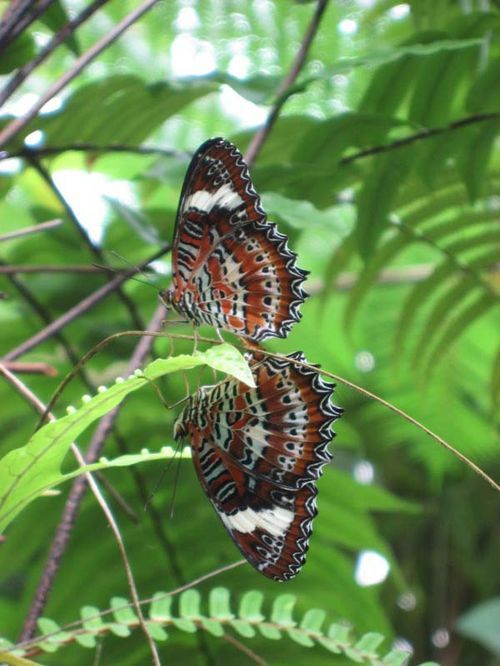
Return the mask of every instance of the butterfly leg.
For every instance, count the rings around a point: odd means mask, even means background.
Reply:
[[[194,325],[193,328],[193,338],[194,342],[192,354],[194,355],[197,350],[198,340],[198,330],[196,325]]]
[[[225,341],[223,337],[222,336],[220,329],[217,327],[215,327],[215,329],[217,336],[221,343],[224,343]]]

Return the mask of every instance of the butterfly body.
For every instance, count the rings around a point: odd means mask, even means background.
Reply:
[[[222,139],[212,139],[203,144],[193,158],[185,179],[177,215],[172,254],[173,260],[173,279],[171,288],[162,294],[164,299],[180,313],[197,325],[207,324],[259,342],[270,337],[286,337],[292,325],[300,319],[299,308],[306,296],[301,286],[307,274],[295,265],[296,255],[289,250],[286,237],[277,230],[275,224],[268,222],[241,155],[233,145]]]
[[[252,365],[257,388],[250,388],[235,379],[229,379],[214,386],[202,388],[190,398],[175,427],[174,438],[188,437],[191,443],[195,468],[201,484],[219,516],[238,547],[252,565],[267,576],[280,581],[291,579],[297,574],[304,562],[316,509],[316,481],[331,458],[327,446],[333,435],[331,425],[341,412],[330,401],[334,386],[324,382],[316,371],[294,364],[294,359],[303,362],[303,355],[296,354],[283,359],[267,358]]]

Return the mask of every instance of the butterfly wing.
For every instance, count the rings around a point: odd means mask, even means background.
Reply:
[[[267,358],[253,367],[257,388],[253,390],[233,378],[196,394],[179,419],[176,436],[187,433],[191,440],[195,467],[202,486],[237,546],[252,565],[268,577],[282,581],[293,578],[303,565],[316,512],[316,480],[331,457],[327,447],[333,435],[331,428],[333,422],[342,412],[329,401],[335,386],[322,380],[317,372],[294,364],[292,360],[305,361],[302,355],[296,354],[284,359]]]
[[[293,324],[300,319],[299,308],[306,296],[302,284],[307,274],[296,266],[296,256],[288,247],[286,236],[278,232],[275,225],[268,222],[241,155],[231,143],[222,139],[213,139],[204,143],[196,153],[189,167],[183,187],[176,222],[173,250],[173,286],[169,297],[174,306],[198,324],[204,323],[260,341],[270,337],[285,337]]]

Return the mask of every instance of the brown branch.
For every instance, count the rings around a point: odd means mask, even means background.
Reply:
[[[18,362],[14,361],[8,362],[0,359],[0,362],[11,372],[15,374],[40,374],[52,377],[59,375],[57,369],[47,363],[39,362]]]
[[[62,90],[93,60],[145,13],[151,9],[159,0],[144,0],[137,8],[130,13],[76,60],[72,67],[51,86],[47,90],[24,116],[13,120],[0,133],[0,147],[5,145],[15,137],[33,120],[44,105]]]
[[[303,66],[308,54],[309,50],[318,30],[324,12],[328,4],[328,0],[318,0],[315,11],[305,35],[300,48],[289,72],[279,87],[276,96],[276,101],[263,127],[256,132],[245,154],[245,160],[250,167],[258,155],[264,143],[272,129],[283,107],[290,95],[295,82]]]
[[[6,11],[0,23],[0,53],[27,27],[39,17],[54,0],[25,0],[20,2],[12,2],[10,6]]]
[[[492,113],[478,114],[460,119],[442,127],[425,129],[417,133],[389,143],[376,146],[362,150],[347,156],[339,160],[339,164],[344,166],[363,158],[401,148],[418,141],[427,139],[447,132],[454,131],[473,124],[500,118],[500,112],[496,113]]]
[[[32,309],[44,323],[49,328],[54,322],[50,314],[42,303],[38,299],[34,293],[15,275],[8,275],[8,280],[31,307]],[[54,337],[62,346],[65,351],[66,355],[70,362],[74,365],[78,363],[79,355],[63,334],[59,331],[54,331]],[[84,369],[80,367],[79,373],[83,383],[89,388],[93,387],[90,382]],[[8,361],[14,360],[14,357],[10,357],[8,353],[3,360]]]
[[[67,325],[95,306],[102,300],[111,294],[121,284],[137,272],[137,268],[132,268],[121,274],[116,276],[106,284],[81,301],[63,315],[54,321],[42,330],[9,352],[4,356],[4,360],[14,360],[25,353],[43,342],[55,334]],[[161,250],[157,252],[150,258],[137,267],[141,269],[152,261],[161,256],[169,249],[169,246],[165,246]]]
[[[47,230],[58,227],[63,224],[63,220],[59,219],[56,219],[27,227],[0,235],[0,242],[6,241]]]
[[[81,502],[84,496],[87,486],[86,478],[82,475],[74,481],[48,554],[46,563],[40,580],[22,632],[21,640],[27,640],[35,634],[37,620],[42,613],[53,585],[61,561],[69,541],[71,531],[78,514]],[[97,426],[84,459],[87,464],[93,462],[99,457],[107,437],[120,411],[120,405],[104,417]],[[140,339],[134,351],[127,369],[127,373],[131,373],[136,369],[141,366],[149,353],[154,340],[152,336],[146,336]],[[163,306],[159,304],[148,327],[149,332],[158,330],[163,320],[165,311]]]
[[[15,158],[44,157],[56,156],[64,152],[90,152],[133,153],[141,155],[156,155],[164,157],[176,157],[189,159],[191,154],[187,152],[179,151],[172,149],[167,149],[151,146],[138,146],[122,144],[99,145],[90,143],[77,143],[58,146],[36,147],[25,147],[12,151],[0,150],[0,160],[11,159]]]
[[[97,260],[105,264],[105,258],[103,253],[100,248],[93,243],[84,227],[80,222],[73,209],[60,190],[57,186],[47,169],[37,160],[33,158],[29,161],[54,194],[64,209],[66,213],[83,242]],[[132,322],[135,327],[141,329],[145,327],[138,313],[135,303],[125,293],[119,285],[116,290],[117,295],[127,309],[131,317]]]
[[[71,20],[59,30],[41,50],[35,57],[35,58],[18,69],[14,75],[8,80],[4,88],[0,93],[0,108],[19,87],[28,76],[62,43],[85,21],[102,6],[110,0],[95,0],[91,4],[84,9],[81,13]]]

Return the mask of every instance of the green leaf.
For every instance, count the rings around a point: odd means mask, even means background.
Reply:
[[[120,403],[130,393],[149,384],[149,380],[154,380],[164,375],[183,369],[189,369],[205,364],[217,370],[234,373],[234,376],[250,385],[254,385],[250,369],[243,357],[235,348],[227,344],[223,344],[210,348],[204,352],[196,352],[193,356],[183,355],[167,359],[158,359],[126,380],[116,381],[115,385],[102,391],[92,398],[88,396],[84,398],[82,407],[53,422],[47,424],[34,434],[26,446],[7,453],[0,461],[0,532],[26,506],[46,490],[81,473],[77,467],[72,473],[62,474],[60,470],[63,461],[71,445],[86,428]]]
[[[198,619],[200,616],[200,601],[201,597],[199,592],[194,589],[188,589],[181,594],[179,601],[179,610],[180,614],[183,618],[194,619]]]
[[[49,115],[38,116],[25,130],[26,134],[40,129],[45,135],[45,146],[58,146],[79,143],[89,143],[95,145],[121,144],[138,145],[155,129],[167,119],[195,100],[208,94],[216,89],[216,85],[212,83],[194,81],[182,84],[170,84],[163,82],[149,84],[137,77],[126,75],[117,75],[89,83],[79,88],[71,95],[62,109]]]
[[[48,26],[55,33],[65,26],[70,20],[63,5],[60,0],[55,0],[41,15],[40,20]],[[76,35],[74,32],[68,36],[64,43],[72,52],[75,56],[79,55],[80,51]]]
[[[264,596],[263,592],[256,590],[250,590],[243,595],[241,599],[238,613],[240,618],[251,621],[258,622],[264,619],[264,617],[261,612]]]
[[[138,623],[138,618],[128,599],[121,597],[113,597],[111,600],[111,607],[113,611],[113,615],[117,622],[121,624],[129,624],[134,625]]]
[[[148,632],[151,637],[154,641],[164,641],[168,639],[168,634],[163,627],[153,622],[146,622]]]
[[[100,614],[100,610],[96,607],[92,606],[83,606],[80,611],[82,621],[82,625],[84,629],[90,632],[94,632],[98,633],[104,625],[104,623]]]
[[[368,633],[361,637],[356,643],[354,647],[365,655],[372,657],[376,657],[378,648],[385,639],[385,638],[382,634],[371,632],[373,633]]]
[[[209,597],[209,602],[210,614],[211,616],[220,620],[231,620],[235,617],[230,608],[230,594],[227,588],[218,587],[211,590]]]
[[[31,34],[24,31],[10,44],[2,51],[0,62],[0,75],[5,75],[16,69],[21,67],[34,58],[36,53],[35,42]]]
[[[170,620],[172,616],[171,614],[172,596],[162,592],[157,592],[153,597],[149,612],[149,616],[151,620],[160,621],[166,621]]]
[[[203,628],[209,633],[216,637],[220,637],[224,635],[224,629],[223,625],[219,622],[210,619],[204,618],[200,618],[200,623]]]
[[[272,622],[288,627],[293,627],[297,624],[292,618],[293,609],[295,605],[296,601],[295,595],[289,594],[281,594],[274,600],[271,618]]]
[[[172,618],[172,623],[174,626],[182,631],[189,633],[196,633],[197,629],[196,624],[192,620],[181,618]]]
[[[399,187],[407,176],[410,169],[410,164],[407,150],[403,149],[394,154],[390,153],[378,156],[373,163],[372,172],[365,179],[361,192],[358,197],[358,217],[355,232],[355,237],[360,255],[366,260],[371,256],[379,239],[387,224],[389,214],[393,207],[393,202],[398,192]]]
[[[318,632],[318,634],[321,632],[321,628],[324,622],[326,615],[325,611],[321,609],[309,609],[305,614],[300,624],[300,628],[306,631],[313,632]]]
[[[469,91],[466,103],[467,108],[470,112],[477,113],[497,112],[500,108],[500,90],[498,84],[500,77],[500,57],[490,61],[482,73],[477,78]]]
[[[500,118],[483,123],[470,135],[470,139],[463,149],[458,161],[458,166],[463,175],[471,201],[474,202],[485,192],[488,181],[486,175],[493,152],[495,142],[500,132]]]
[[[447,325],[442,332],[432,351],[427,360],[427,372],[431,371],[441,357],[451,346],[459,336],[479,318],[483,316],[494,307],[498,307],[499,303],[498,298],[490,294],[483,294],[477,296],[474,300],[460,311]]]
[[[409,656],[411,656],[409,652],[405,652],[400,650],[391,650],[382,660],[383,666],[405,666],[408,662]]]
[[[62,631],[58,624],[51,619],[43,617],[40,617],[37,621],[38,627],[42,635],[48,635],[44,639],[44,643],[47,642],[59,644],[64,642],[70,639],[71,634],[65,631]]]
[[[249,623],[239,619],[232,619],[230,622],[231,627],[233,627],[237,633],[244,637],[249,638],[253,638],[256,634],[256,630]]]

